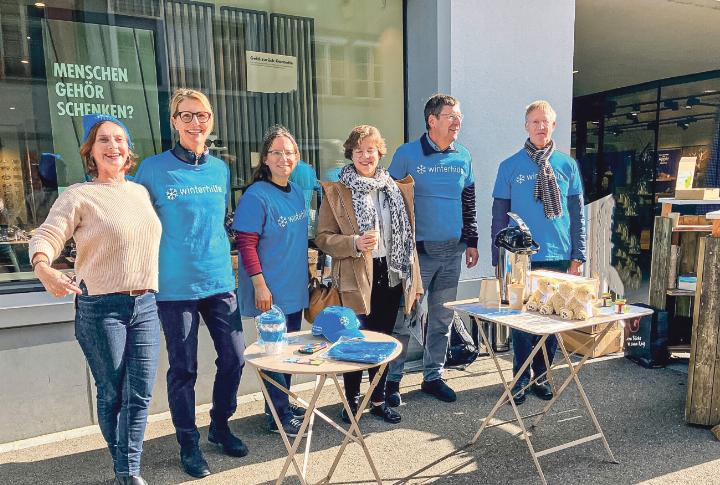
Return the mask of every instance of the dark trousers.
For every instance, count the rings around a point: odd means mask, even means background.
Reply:
[[[177,438],[181,446],[197,445],[200,436],[195,423],[195,385],[197,377],[197,358],[199,319],[201,315],[212,338],[217,355],[215,363],[217,368],[213,390],[213,404],[210,414],[213,423],[222,429],[235,411],[237,404],[236,396],[244,363],[243,356],[245,345],[235,292],[227,292],[196,300],[172,301],[158,301],[158,309],[165,337],[170,368],[167,375],[168,401]]]
[[[363,329],[379,332],[388,335],[392,334],[403,293],[402,283],[390,288],[387,262],[385,258],[373,258],[373,280],[371,294],[371,304],[370,313],[366,316],[359,316]],[[362,376],[362,371],[343,374],[346,397],[351,400],[359,395]],[[385,384],[388,370],[386,368],[371,396],[371,401],[376,403],[385,402]],[[378,371],[379,367],[368,368],[370,382],[374,379]]]
[[[266,381],[268,393],[282,423],[285,424],[294,417],[290,409],[289,396],[267,381]],[[299,311],[286,315],[286,319],[287,333],[300,331],[302,320],[302,311]],[[265,372],[267,376],[271,378],[289,390],[291,383],[291,374],[284,374],[273,372]],[[274,422],[269,406],[266,401],[265,406],[265,412],[268,424],[272,426]]]
[[[94,378],[97,390],[97,409],[98,423],[112,457],[116,474],[122,476],[139,475],[142,450],[149,406],[156,374],[160,347],[160,329],[154,293],[149,292],[139,296],[133,296],[121,294],[87,295],[87,288],[81,283],[84,293],[76,297],[75,335],[82,349]]]
[[[513,371],[515,375],[532,351],[533,347],[539,342],[541,336],[531,334],[513,329],[511,333],[514,354],[513,363]],[[547,370],[542,350],[536,353],[530,366],[527,367],[518,381],[524,386],[530,381],[531,373],[536,376],[544,374]],[[562,272],[566,272],[570,265],[570,261],[566,260],[548,261],[532,262],[532,269],[544,269]],[[545,345],[547,350],[549,364],[552,364],[558,346],[556,337],[552,335],[547,338]]]

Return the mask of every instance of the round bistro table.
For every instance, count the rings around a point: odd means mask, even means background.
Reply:
[[[395,342],[397,346],[393,353],[386,359],[376,364],[368,364],[339,361],[324,358],[325,350],[311,355],[299,354],[298,350],[302,345],[326,341],[323,337],[315,337],[308,331],[298,332],[287,335],[291,341],[280,354],[266,355],[259,344],[255,343],[246,348],[244,355],[245,361],[252,366],[258,377],[264,395],[289,455],[275,484],[280,484],[285,477],[291,462],[301,482],[307,484],[306,475],[313,428],[315,416],[321,418],[344,435],[340,448],[326,476],[317,483],[329,483],[346,448],[351,440],[360,445],[378,484],[382,482],[359,428],[358,421],[369,402],[372,392],[377,385],[388,363],[393,360],[401,353],[402,345],[393,337],[377,332],[361,330],[367,341],[382,342]],[[299,433],[291,444],[268,393],[268,384],[275,386],[307,408]],[[345,373],[365,370],[374,367],[380,367],[358,407],[357,413],[353,415],[338,376]],[[338,424],[328,416],[317,409],[317,402],[328,378],[332,381],[351,423],[347,430]],[[316,376],[314,390],[309,402],[303,399],[268,376],[267,372]],[[307,436],[302,469],[298,464],[295,457],[307,429]],[[321,360],[319,366],[305,363],[287,362],[293,358]]]

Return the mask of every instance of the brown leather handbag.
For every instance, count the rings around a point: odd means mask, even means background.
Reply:
[[[304,311],[304,319],[311,323],[315,320],[314,319],[326,306],[341,305],[340,295],[337,289],[330,284],[326,285],[320,282],[318,278],[314,277],[310,279],[309,288],[309,302],[308,307]]]

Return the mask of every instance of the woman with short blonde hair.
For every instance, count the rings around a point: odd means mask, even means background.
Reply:
[[[230,456],[243,457],[249,452],[245,444],[231,432],[228,421],[237,408],[236,397],[243,366],[244,340],[235,292],[235,280],[231,265],[229,241],[224,226],[230,196],[230,173],[227,164],[209,153],[205,143],[213,128],[213,110],[206,96],[201,92],[190,89],[179,89],[173,94],[170,104],[170,121],[178,136],[178,141],[172,149],[144,160],[136,173],[135,180],[148,188],[163,226],[160,250],[160,291],[158,295],[158,308],[166,342],[170,367],[167,377],[169,407],[181,450],[180,457],[182,468],[191,476],[199,478],[210,474],[210,469],[200,450],[198,429],[195,420],[195,384],[198,374],[197,367],[198,335],[201,315],[218,355],[208,440],[218,445]]]

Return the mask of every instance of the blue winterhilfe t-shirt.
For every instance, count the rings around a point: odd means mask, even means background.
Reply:
[[[162,226],[159,266],[159,292],[156,299],[164,301],[194,300],[233,290],[235,285],[230,256],[230,245],[224,226],[224,220],[229,200],[230,178],[228,165],[218,158],[208,155],[203,163],[193,165],[180,160],[170,150],[143,160],[133,180],[145,186],[149,192]]]
[[[259,235],[257,251],[265,281],[272,295],[273,303],[281,308],[286,315],[307,308],[308,300],[308,238],[307,215],[302,189],[295,183],[289,181],[290,191],[285,192],[267,181],[259,181],[252,184],[242,196],[236,209],[232,228],[238,231],[255,233]],[[255,306],[255,297],[252,282],[243,265],[239,265],[238,274],[238,298],[241,315],[254,316],[260,313]]]
[[[456,141],[450,149],[440,153],[423,146],[425,134],[417,140],[401,145],[395,153],[388,170],[393,179],[399,180],[410,174],[414,180],[414,198],[417,241],[447,241],[460,238],[463,225],[461,196],[464,189],[475,182],[472,167],[472,159],[468,150]]]
[[[570,260],[572,248],[570,232],[570,218],[567,205],[567,197],[583,193],[582,181],[577,164],[573,158],[556,150],[550,157],[550,164],[554,170],[560,191],[560,198],[563,212],[562,216],[554,219],[549,219],[545,216],[543,202],[535,199],[533,193],[539,169],[524,148],[500,163],[492,197],[510,200],[511,211],[519,215],[528,226],[534,239],[541,247],[539,252],[531,257],[533,261],[547,261]]]

